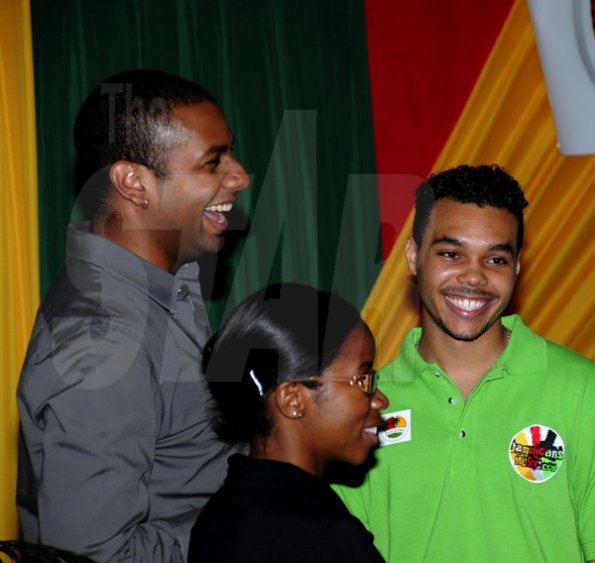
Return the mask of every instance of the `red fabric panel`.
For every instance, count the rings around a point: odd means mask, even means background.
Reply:
[[[421,1],[365,0],[365,8],[372,107],[380,210],[383,234],[383,255],[387,256],[413,205],[413,193],[419,178],[427,176],[456,122],[513,4],[513,0],[499,0],[495,2],[479,2],[475,0],[429,0]]]

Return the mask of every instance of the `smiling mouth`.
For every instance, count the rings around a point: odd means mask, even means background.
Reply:
[[[209,219],[218,224],[221,225],[225,224],[227,220],[225,214],[232,210],[233,204],[231,203],[224,204],[220,204],[209,206],[205,208],[204,213]]]
[[[473,299],[457,297],[452,296],[444,295],[444,298],[451,304],[459,309],[469,312],[473,312],[481,309],[489,303],[489,299]]]
[[[373,426],[368,426],[363,429],[362,435],[371,447],[377,446],[379,442],[379,434],[378,436],[379,428],[377,424]]]

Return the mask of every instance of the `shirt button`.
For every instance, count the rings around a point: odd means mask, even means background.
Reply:
[[[454,397],[450,397],[448,400],[449,404],[453,405],[456,404],[456,399]]]
[[[178,300],[186,300],[188,296],[189,292],[189,290],[188,286],[184,284],[178,289]]]
[[[466,435],[465,431],[463,430],[462,429],[459,433],[459,436],[462,438],[464,438]]]
[[[435,371],[434,374],[436,377],[440,377],[441,374],[439,373],[441,372]]]

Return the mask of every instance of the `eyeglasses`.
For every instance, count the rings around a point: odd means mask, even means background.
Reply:
[[[350,380],[348,380],[323,376],[313,376],[290,380],[297,383],[310,381],[331,382],[335,382],[346,383],[353,387],[357,387],[364,393],[370,396],[375,393],[378,387],[378,374],[373,369],[370,373],[354,375]]]

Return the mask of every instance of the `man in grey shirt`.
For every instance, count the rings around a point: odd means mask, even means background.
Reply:
[[[215,438],[210,423],[209,394],[200,371],[200,356],[210,331],[198,281],[198,256],[221,249],[227,218],[238,191],[249,186],[248,175],[232,153],[233,137],[221,110],[208,92],[192,82],[159,71],[128,71],[107,79],[88,96],[78,113],[73,134],[80,163],[89,178],[82,191],[82,202],[92,213],[90,222],[68,227],[68,258],[39,310],[16,395],[21,421],[17,501],[24,539],[80,552],[98,561],[185,562],[189,533],[200,509],[224,479],[229,449]]]

